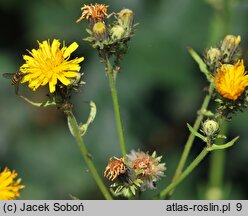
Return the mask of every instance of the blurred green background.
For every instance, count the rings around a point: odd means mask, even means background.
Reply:
[[[205,94],[204,89],[208,84],[185,48],[189,45],[201,54],[205,48],[218,43],[227,32],[241,36],[244,51],[248,51],[248,1],[232,1],[231,12],[220,9],[217,3],[225,1],[215,0],[215,8],[203,0],[126,0],[98,1],[98,3],[110,4],[109,11],[118,11],[124,8],[131,8],[135,13],[135,21],[139,23],[135,36],[131,41],[129,50],[122,63],[122,68],[117,81],[121,112],[128,151],[138,149],[151,152],[155,150],[162,155],[167,165],[166,177],[159,181],[157,191],[145,192],[141,198],[145,199],[170,183],[172,176],[189,133],[186,127],[186,122],[193,124]],[[81,92],[73,97],[76,116],[82,121],[86,121],[90,106],[82,102],[92,100],[97,104],[97,117],[86,133],[85,142],[100,173],[102,174],[110,156],[121,156],[108,82],[104,72],[104,67],[99,61],[96,51],[81,39],[88,35],[85,31],[86,23],[75,24],[75,20],[80,17],[82,5],[93,1],[71,0],[0,0],[1,39],[0,44],[0,73],[17,71],[23,63],[22,54],[27,54],[26,49],[37,48],[37,41],[56,38],[66,41],[68,45],[74,41],[78,42],[80,46],[75,55],[86,56],[82,66],[86,83]],[[0,165],[2,169],[6,166],[17,171],[26,187],[21,192],[21,199],[70,199],[70,194],[82,199],[103,199],[81,156],[77,145],[67,129],[67,122],[62,112],[53,108],[36,108],[26,103],[14,94],[14,89],[8,80],[1,78],[0,83],[1,104],[0,109]],[[238,143],[226,152],[223,186],[226,199],[248,199],[248,136],[247,131],[248,111],[235,116],[230,124],[228,136],[230,138],[240,135]],[[204,192],[208,183],[209,156],[200,165],[175,191],[173,199],[205,199]],[[46,88],[34,93],[22,85],[20,91],[37,101],[41,100]],[[189,161],[193,159],[202,148],[202,143],[197,139],[193,146]],[[107,186],[111,183],[106,181]]]

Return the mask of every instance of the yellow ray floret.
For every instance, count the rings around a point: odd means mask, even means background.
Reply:
[[[25,74],[24,78],[22,79],[22,83],[29,82],[29,86],[32,90],[36,90],[39,86],[43,86],[49,83],[49,89],[51,93],[53,93],[58,80],[67,87],[71,83],[70,78],[74,78],[77,77],[80,67],[79,63],[83,61],[84,57],[77,58],[69,60],[71,54],[78,48],[78,44],[75,42],[70,45],[71,46],[66,47],[64,43],[61,49],[59,40],[54,39],[51,45],[48,39],[42,42],[38,42],[39,48],[28,51],[30,55],[22,55],[25,62],[20,68],[20,71]]]
[[[248,85],[248,75],[246,74],[244,65],[243,60],[239,60],[236,64],[232,65],[222,65],[220,69],[217,69],[217,75],[218,76],[214,77],[214,81],[216,89],[221,96],[227,99],[233,100],[234,101],[240,97],[245,90],[245,89]]]
[[[20,196],[19,191],[21,189],[25,187],[24,185],[20,185],[21,179],[13,180],[17,177],[17,173],[14,171],[11,172],[8,168],[5,168],[0,174],[0,200],[11,200],[15,199]]]

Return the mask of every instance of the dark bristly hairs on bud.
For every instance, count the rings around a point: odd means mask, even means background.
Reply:
[[[241,38],[240,36],[228,35],[224,38],[224,39],[219,45],[218,47],[211,47],[207,49],[204,55],[204,60],[207,65],[209,70],[212,72],[216,71],[216,69],[221,67],[221,64],[232,64],[236,63],[240,56],[239,43],[240,45]]]
[[[241,39],[241,37],[240,36],[228,35],[224,38],[224,39],[221,45],[220,49],[222,53],[222,63],[233,63],[237,61],[238,57],[238,49],[237,49],[240,43]]]
[[[217,132],[218,134],[219,128],[219,123],[217,121],[209,119],[208,119],[205,121],[204,122],[202,126],[202,129],[206,136],[208,136],[213,137]]]
[[[133,26],[134,18],[133,19],[134,15],[134,14],[132,10],[128,9],[125,9],[121,10],[118,14],[118,23],[125,29],[129,31],[130,31]]]
[[[116,25],[112,27],[110,31],[111,38],[114,40],[120,40],[124,34],[125,33],[125,29],[120,25]]]
[[[221,56],[221,52],[218,48],[212,47],[208,49],[207,49],[204,55],[204,58],[205,62],[209,68],[211,70],[209,71],[214,71],[219,65],[219,61],[221,60],[222,54]]]

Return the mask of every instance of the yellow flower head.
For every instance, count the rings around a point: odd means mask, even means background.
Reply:
[[[78,47],[78,44],[76,42],[72,43],[69,47],[66,47],[64,42],[61,49],[59,40],[53,39],[52,45],[48,39],[42,42],[38,42],[40,48],[28,51],[30,55],[22,55],[25,62],[20,68],[20,71],[25,75],[22,80],[21,83],[29,82],[29,88],[36,90],[40,85],[43,86],[49,83],[49,89],[51,93],[53,93],[58,80],[66,86],[72,84],[70,79],[78,77],[78,75],[80,68],[79,63],[83,61],[84,57],[77,58],[69,60],[71,53],[75,51]]]
[[[91,5],[85,5],[81,8],[82,14],[80,18],[76,21],[77,23],[84,19],[86,19],[94,22],[94,23],[103,21],[104,18],[107,17],[107,8],[110,6],[102,4],[98,4],[96,3],[95,5],[89,4]]]
[[[20,178],[15,181],[14,179],[17,177],[17,173],[14,171],[11,172],[8,168],[5,168],[0,174],[0,200],[11,200],[15,199],[20,196],[19,191],[21,189],[25,187],[24,185],[19,185],[21,181],[21,179]]]
[[[232,65],[228,65],[222,64],[221,69],[217,69],[217,75],[214,79],[215,86],[220,95],[227,99],[233,100],[234,101],[240,97],[241,95],[245,90],[245,89],[248,85],[248,75],[246,74],[244,65],[243,60],[239,60],[236,64]]]

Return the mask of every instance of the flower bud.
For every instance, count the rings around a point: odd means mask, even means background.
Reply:
[[[120,25],[122,25],[124,29],[130,30],[131,26],[132,28],[133,22],[133,18],[134,14],[132,10],[128,9],[124,9],[120,11],[118,15],[119,15],[118,20]]]
[[[224,39],[221,45],[221,49],[220,47],[222,54],[223,52],[223,61],[226,63],[232,59],[233,55],[237,49],[238,45],[239,46],[241,39],[241,37],[239,36],[235,37],[237,36],[231,35],[227,35]]]
[[[209,66],[215,66],[216,63],[219,62],[220,58],[221,60],[221,51],[217,48],[212,48],[212,47],[208,49],[206,53],[206,64]]]
[[[101,41],[106,39],[107,37],[107,30],[106,25],[102,22],[98,22],[94,24],[92,29],[93,33],[93,34],[97,40]]]
[[[119,25],[116,25],[112,27],[110,31],[111,36],[113,40],[119,39],[117,40],[121,39],[125,31],[123,27]]]
[[[78,72],[77,74],[76,72],[76,76],[72,78],[69,79],[71,83],[69,84],[72,85],[76,85],[80,82],[81,78],[81,76],[82,74]]]
[[[210,119],[206,120],[203,124],[203,127],[202,128],[204,133],[208,136],[213,136],[219,129],[219,125],[216,121],[212,120],[208,120]]]

